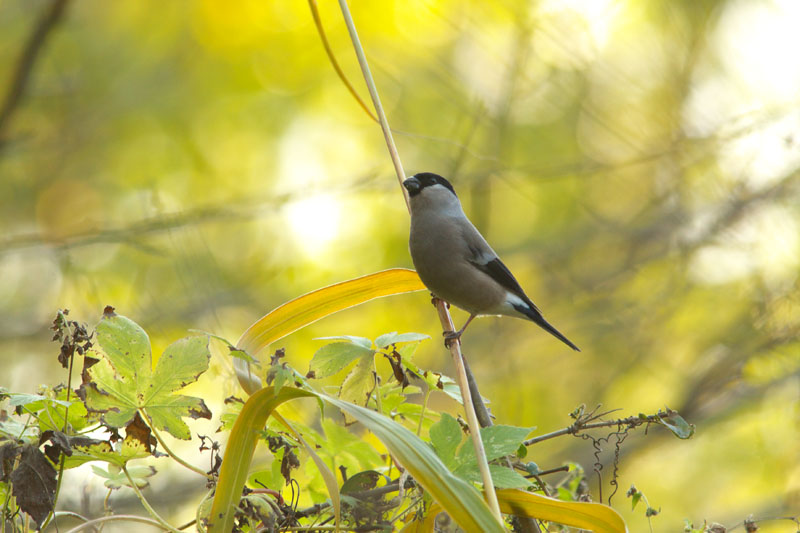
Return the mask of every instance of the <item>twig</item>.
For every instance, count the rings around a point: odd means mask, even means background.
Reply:
[[[493,513],[500,523],[502,523],[502,516],[499,506],[480,434],[480,426],[477,419],[465,369],[463,356],[461,352],[460,339],[449,343],[449,347],[457,372],[457,379],[460,389],[464,408],[471,437],[483,483],[485,496]],[[442,327],[444,331],[455,331],[456,329],[448,310],[447,305],[442,299],[434,299]]]
[[[130,488],[132,488],[138,498],[155,522],[162,528],[173,533],[180,533],[180,531],[171,525],[159,515],[146,499],[125,466],[124,464],[121,468],[130,483]]]
[[[346,0],[339,0],[339,4],[349,33],[368,89],[378,116],[390,156],[392,160],[405,202],[410,213],[410,206],[407,192],[402,184],[405,179],[405,174],[383,108],[362,47],[358,36],[354,22],[350,14]]]
[[[379,122],[378,118],[371,112],[365,103],[358,94],[353,86],[349,81],[337,61],[328,41],[319,13],[316,0],[308,0],[309,5],[318,35],[330,62],[342,83],[343,83],[362,109],[368,114],[373,121]]]
[[[478,464],[480,468],[485,493],[489,506],[499,523],[503,521],[480,435],[480,429],[471,398],[459,342],[452,342],[449,347],[458,372],[458,379],[472,439]],[[405,176],[382,105],[352,18],[346,0],[339,0],[339,4],[353,44],[366,83],[373,102],[396,173],[407,207],[410,211],[409,201],[407,193],[402,186]],[[445,330],[455,331],[454,325],[444,302],[439,301],[437,307],[442,325]]]
[[[8,84],[8,89],[5,95],[0,112],[0,146],[3,142],[3,133],[12,115],[21,102],[28,84],[32,70],[35,64],[51,30],[63,16],[68,0],[53,0],[49,8],[44,11],[35,25],[16,63],[12,78]]]
[[[154,247],[141,243],[140,238],[142,237],[200,224],[221,221],[249,220],[302,197],[306,192],[299,191],[263,199],[241,198],[232,201],[228,200],[215,205],[202,206],[188,209],[173,213],[163,213],[141,219],[115,228],[106,222],[102,228],[90,228],[82,232],[69,235],[59,240],[48,240],[46,236],[36,232],[13,235],[0,239],[0,255],[20,249],[40,247],[50,247],[59,250],[66,250],[101,243],[125,243],[154,251]],[[373,176],[365,176],[354,182],[358,188],[372,183]],[[345,186],[329,188],[326,192],[337,193],[345,188]],[[351,191],[354,186],[352,182],[347,186]]]
[[[607,427],[620,426],[637,427],[644,424],[657,423],[663,418],[667,417],[669,413],[658,413],[655,415],[647,415],[646,417],[632,416],[625,418],[599,422],[585,423],[583,419],[579,419],[569,426],[553,432],[531,438],[523,442],[523,445],[528,446],[547,440],[567,434],[577,434],[582,431],[592,429]]]
[[[97,518],[84,523],[66,532],[67,533],[77,533],[91,527],[108,522],[118,521],[123,522],[138,522],[150,525],[159,528],[163,528],[162,524],[155,520],[150,518],[134,515],[112,515],[114,516],[109,516]]]
[[[182,459],[173,452],[171,450],[166,444],[154,426],[147,417],[143,409],[139,409],[139,414],[143,421],[148,427],[158,443],[159,443],[167,454],[178,463],[191,471],[196,473],[208,479],[212,477],[201,469],[189,463]]]

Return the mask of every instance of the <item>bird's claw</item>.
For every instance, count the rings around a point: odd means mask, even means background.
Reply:
[[[461,331],[444,331],[442,334],[444,338],[444,345],[449,349],[452,342],[456,341],[460,342],[460,338],[462,333]]]
[[[438,301],[443,301],[445,306],[448,310],[450,308],[450,304],[447,302],[442,300],[432,293],[431,294],[431,303],[434,307],[438,306]]]

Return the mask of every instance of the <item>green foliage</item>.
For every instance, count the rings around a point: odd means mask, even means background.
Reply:
[[[430,436],[431,442],[438,456],[455,475],[470,482],[480,482],[480,475],[473,448],[469,439],[463,435],[460,424],[449,414],[443,413],[439,422],[430,427]],[[525,437],[531,432],[533,428],[519,428],[508,426],[497,425],[481,429],[481,438],[489,461],[515,454]],[[498,465],[490,465],[490,472],[497,488],[524,488],[530,486],[532,483],[514,471]]]
[[[415,347],[426,335],[389,333],[373,341],[359,337],[339,337],[318,351],[311,365],[328,378],[363,360],[370,361],[373,383],[365,407],[314,391],[310,381],[287,364],[283,350],[275,351],[265,377],[273,385],[258,392],[243,403],[232,401],[230,435],[222,464],[213,467],[206,480],[216,484],[215,498],[198,506],[203,525],[213,531],[247,531],[266,523],[285,523],[287,508],[282,493],[295,479],[303,464],[314,465],[328,495],[300,515],[315,523],[327,516],[348,527],[369,525],[390,531],[404,524],[421,527],[431,516],[424,512],[431,497],[467,530],[502,531],[476,489],[480,481],[474,452],[458,421],[447,413],[423,412],[427,406],[410,403],[407,395],[423,393],[426,404],[431,390],[440,390],[444,376],[422,370],[410,363]],[[54,509],[62,471],[91,461],[93,471],[109,491],[132,490],[151,513],[153,522],[172,528],[154,512],[141,491],[157,473],[154,465],[133,463],[162,454],[154,449],[161,430],[180,438],[188,434],[188,425],[182,420],[203,401],[176,393],[206,370],[208,363],[207,337],[190,337],[171,344],[152,369],[148,336],[136,323],[107,309],[94,332],[96,346],[84,353],[83,391],[87,408],[69,394],[70,384],[32,394],[0,391],[4,400],[20,414],[2,420],[0,491],[12,490],[13,497],[4,499],[7,513],[17,508],[43,527]],[[533,483],[510,468],[531,429],[496,424],[480,432],[497,488],[527,488]],[[380,439],[380,448],[327,414],[320,419],[321,433],[300,423],[292,424],[273,410],[284,402],[309,396],[335,406]],[[539,512],[570,525],[573,516],[601,517],[592,508],[548,510],[550,505],[528,499],[515,504],[533,515]],[[260,440],[272,453],[267,467],[250,474],[252,453]],[[392,362],[386,383],[376,372],[375,358],[379,356]],[[80,434],[100,427],[112,432],[112,440],[100,440]],[[319,495],[313,476],[301,490]],[[394,465],[401,465],[408,476],[391,475]],[[202,473],[166,449],[173,460]],[[405,427],[427,432],[427,442]],[[352,371],[341,380],[340,392],[345,389]],[[257,492],[242,492],[247,483]],[[125,430],[125,436],[114,437],[118,429]],[[591,523],[576,518],[575,526]],[[602,531],[622,531],[614,525]],[[408,384],[414,378],[420,385]]]
[[[96,329],[97,343],[102,351],[99,361],[88,370],[92,381],[82,387],[88,409],[100,414],[107,425],[118,428],[128,425],[140,410],[145,413],[152,425],[157,429],[166,431],[180,439],[190,439],[190,429],[181,419],[185,417],[198,418],[210,418],[211,414],[202,399],[174,393],[194,380],[207,369],[210,356],[207,337],[190,337],[177,341],[168,347],[159,359],[155,369],[152,368],[150,344],[146,333],[136,323],[107,309]]]
[[[651,506],[643,492],[639,490],[632,484],[630,488],[626,493],[626,496],[631,498],[632,510],[635,510],[640,501],[644,501],[646,505],[645,516],[650,524],[651,529],[652,531],[652,523],[649,522],[651,518],[661,513],[661,509],[656,509]]]
[[[104,484],[107,488],[114,490],[124,487],[130,487],[134,483],[138,489],[146,488],[149,484],[148,479],[156,474],[156,469],[152,466],[135,466],[129,467],[124,470],[120,466],[113,464],[108,464],[105,470],[92,464],[92,471],[100,477],[105,479]]]
[[[677,438],[686,439],[691,438],[695,431],[695,426],[685,421],[677,412],[667,408],[665,415],[658,418],[658,423],[668,428]]]
[[[372,396],[372,392],[377,388],[376,402],[391,391],[381,390],[376,382],[375,365],[375,355],[381,354],[391,361],[395,370],[395,378],[404,386],[409,384],[403,373],[408,370],[408,363],[418,343],[430,337],[417,333],[403,333],[391,332],[380,336],[374,341],[363,337],[349,336],[323,337],[317,340],[333,340],[338,342],[327,344],[316,351],[311,361],[308,375],[318,379],[326,378],[337,374],[355,362],[339,388],[339,397],[358,404],[366,404]],[[391,408],[398,408],[400,403],[390,402]]]

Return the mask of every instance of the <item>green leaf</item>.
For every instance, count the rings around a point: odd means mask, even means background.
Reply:
[[[106,424],[113,427],[122,427],[132,420],[137,410],[143,409],[155,429],[165,430],[177,438],[190,439],[190,430],[181,417],[210,418],[211,414],[201,398],[174,394],[177,390],[194,381],[207,369],[210,356],[207,337],[188,337],[175,342],[166,349],[153,370],[151,364],[150,345],[146,334],[136,323],[125,317],[108,311],[96,329],[97,343],[105,356],[88,371],[93,381],[82,386],[86,396],[86,404],[89,409],[100,413]]]
[[[349,477],[341,486],[340,493],[343,495],[369,490],[377,487],[380,480],[383,479],[383,475],[374,470],[365,470],[357,473]]]
[[[406,402],[407,397],[400,385],[397,382],[383,383],[380,388],[380,392],[382,401],[382,406],[385,413],[393,413],[398,407]],[[406,389],[408,394],[416,394],[419,390],[411,391],[412,387],[410,386]]]
[[[41,387],[45,394],[22,394],[14,393],[8,394],[11,406],[20,406],[26,413],[36,413],[36,419],[41,433],[48,430],[61,431],[64,427],[64,420],[66,415],[72,430],[80,430],[93,422],[87,415],[86,405],[71,392],[71,399],[67,400],[67,389],[63,388],[57,392],[48,387]]]
[[[120,467],[124,466],[130,460],[148,457],[151,455],[142,441],[128,434],[122,441],[116,445],[116,449],[109,443],[104,441],[96,442],[86,445],[77,444],[72,447],[73,455],[65,459],[65,468],[71,468],[90,461],[98,460],[110,463]]]
[[[336,342],[321,347],[314,355],[310,364],[310,370],[313,371],[316,378],[324,378],[335,374],[342,370],[355,360],[366,358],[374,353],[371,347],[351,342]],[[371,341],[367,340],[371,346]]]
[[[680,416],[678,412],[667,408],[667,416],[658,418],[658,423],[666,427],[677,437],[681,439],[688,439],[695,433],[695,426],[687,422]]]
[[[25,424],[16,417],[10,416],[4,420],[0,420],[0,435],[12,440],[16,440],[19,439],[28,441],[37,440],[39,435],[39,432],[36,427]]]
[[[456,465],[455,456],[456,450],[461,442],[463,437],[461,427],[457,420],[447,413],[442,413],[440,420],[432,426],[429,431],[429,435],[434,449],[439,457],[449,469],[453,469]]]
[[[516,453],[517,458],[522,459],[526,457],[528,452],[527,448],[524,444],[520,444],[520,445],[517,450]]]
[[[486,454],[487,461],[489,461],[515,453],[525,438],[535,427],[518,427],[503,425],[495,425],[489,427],[481,428],[480,431]],[[476,462],[474,449],[471,445],[464,445],[459,450],[456,458],[458,464],[462,465],[471,464]]]
[[[252,475],[248,480],[251,486],[264,486],[270,489],[280,492],[284,487],[286,483],[281,471],[281,462],[283,457],[284,449],[280,449],[273,456],[269,469],[260,471]]]
[[[463,399],[461,395],[460,388],[456,381],[445,375],[439,375],[436,386],[443,392],[463,406]]]
[[[633,493],[631,497],[632,507],[631,509],[634,510],[641,499],[643,494],[639,491],[637,491]]]
[[[13,407],[22,406],[29,406],[29,409],[34,412],[38,411],[44,408],[46,403],[52,405],[57,404],[63,406],[69,406],[70,402],[58,400],[37,394],[19,393],[8,393],[9,405]]]
[[[267,382],[272,384],[277,394],[284,385],[289,384],[291,385],[294,381],[295,373],[293,369],[284,363],[279,363],[270,367],[267,379]]]
[[[123,487],[131,487],[131,482],[121,468],[113,464],[109,464],[107,470],[100,468],[92,464],[92,469],[95,474],[105,479],[104,485],[108,488],[114,490]],[[127,468],[128,472],[136,487],[141,489],[147,487],[149,484],[148,478],[156,474],[156,469],[152,466],[135,466]]]
[[[326,456],[340,465],[357,465],[361,470],[373,469],[380,466],[382,462],[381,454],[369,443],[344,427],[325,417],[321,422],[325,435],[324,447],[316,451]]]
[[[369,356],[362,357],[344,380],[340,389],[339,396],[343,399],[359,405],[365,405],[370,392],[375,386],[374,367],[373,354],[370,352]]]
[[[392,333],[387,333],[380,336],[375,340],[375,345],[379,348],[384,348],[394,344],[413,342],[417,342],[431,338],[427,335],[412,332],[400,334],[396,332],[390,332]]]
[[[498,465],[490,464],[489,466],[490,474],[494,484],[497,489],[525,488],[530,486],[531,482],[521,475],[507,467]],[[472,463],[468,465],[463,465],[454,470],[454,474],[465,480],[476,483],[482,483],[482,478],[476,463]]]
[[[199,333],[223,342],[229,348],[229,354],[233,357],[235,357],[255,366],[260,366],[260,362],[245,351],[237,348],[229,341],[223,337],[203,330],[191,329],[188,331],[195,333]]]
[[[343,341],[367,349],[372,349],[372,342],[369,338],[355,336],[345,335],[337,336],[318,337],[313,340],[322,340]]]

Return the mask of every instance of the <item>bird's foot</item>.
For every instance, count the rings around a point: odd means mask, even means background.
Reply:
[[[444,345],[449,349],[453,342],[460,342],[461,334],[462,336],[463,331],[444,331],[442,334],[444,338]]]
[[[431,304],[435,307],[437,306],[439,301],[443,301],[447,309],[449,309],[451,305],[447,302],[442,300],[432,293],[431,294]]]

